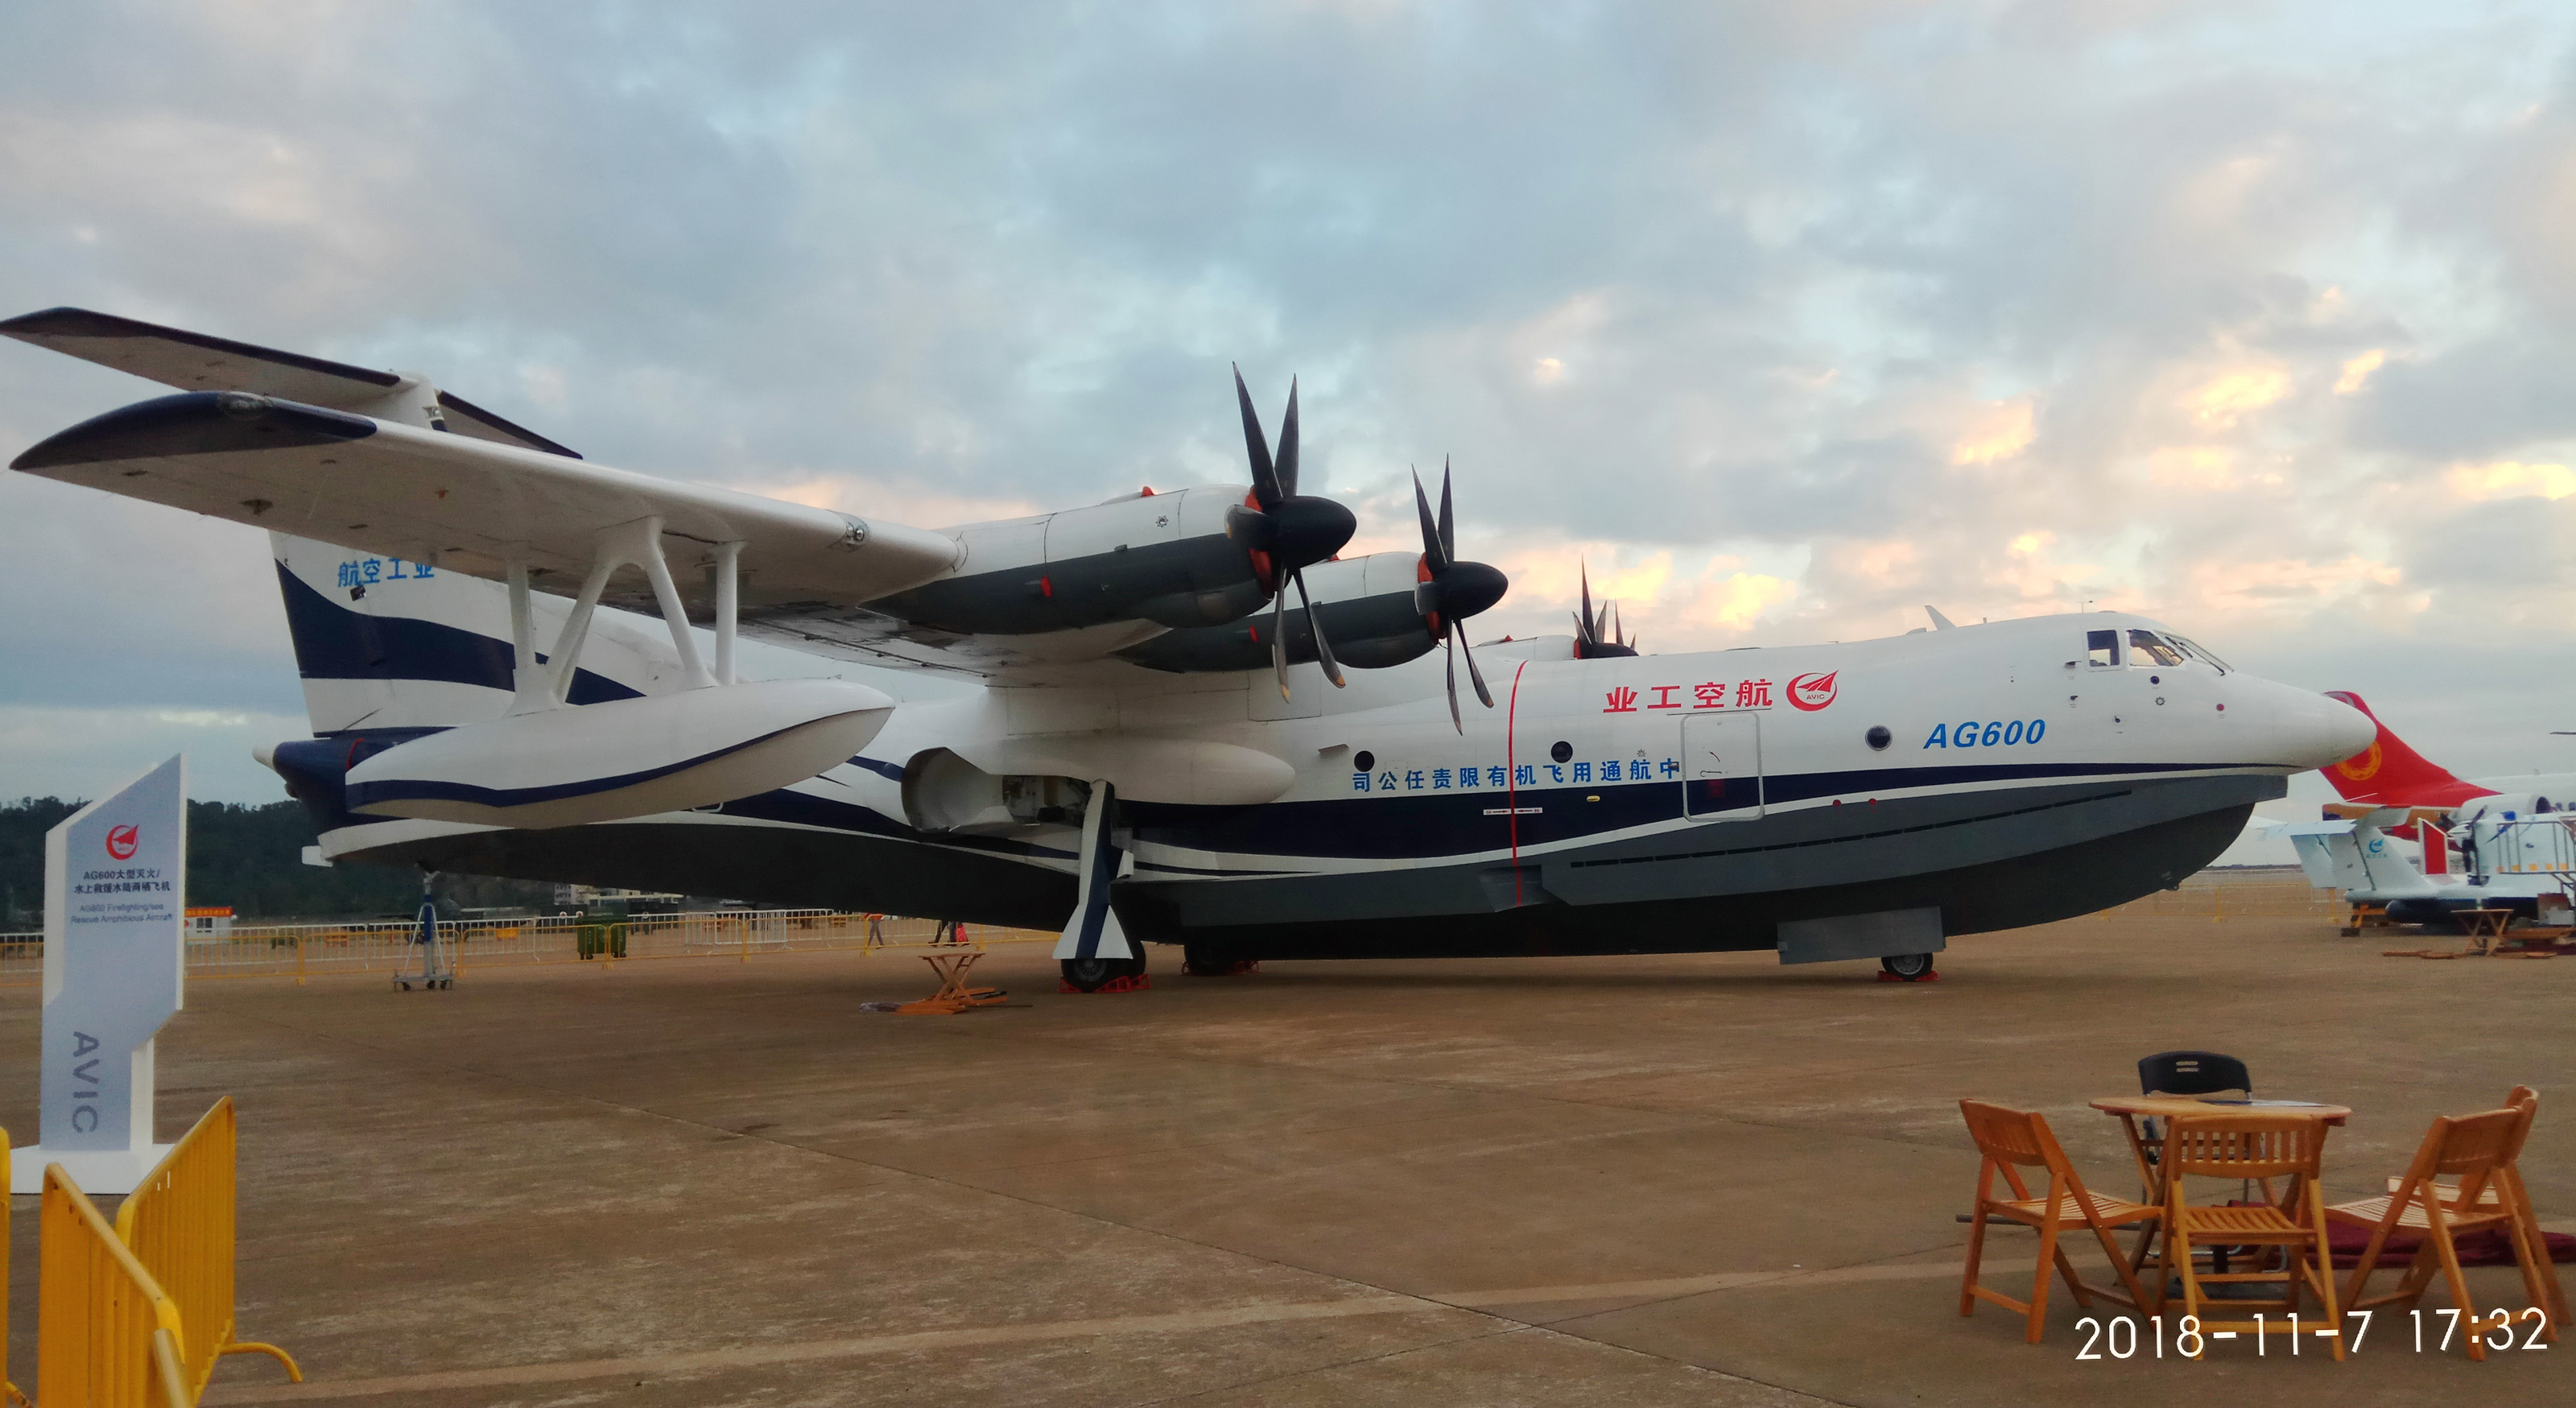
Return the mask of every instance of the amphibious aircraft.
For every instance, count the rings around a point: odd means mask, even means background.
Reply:
[[[1030,518],[928,530],[601,466],[413,375],[356,367],[72,308],[0,322],[0,333],[181,388],[70,427],[22,453],[17,470],[269,529],[314,731],[262,754],[313,812],[326,857],[1057,928],[1067,981],[1088,988],[1143,969],[1143,942],[1178,943],[1199,972],[1248,959],[1777,949],[1784,962],[1877,957],[1899,974],[1921,974],[1948,937],[2067,918],[2177,883],[2235,839],[2252,805],[2369,742],[2370,722],[2341,703],[2240,672],[2150,620],[2114,613],[2038,617],[1839,644],[1645,656],[1586,607],[1576,636],[1469,643],[1464,624],[1503,597],[1502,573],[1458,558],[1446,470],[1436,507],[1415,480],[1420,551],[1337,558],[1356,521],[1339,503],[1299,493],[1295,384],[1273,443],[1237,375],[1250,485],[1140,493]],[[823,657],[965,681],[956,697],[903,699],[845,679],[737,679],[737,641],[753,636]]]

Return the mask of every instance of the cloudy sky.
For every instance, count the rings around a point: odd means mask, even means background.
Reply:
[[[1363,550],[1411,542],[1406,466],[1456,462],[1465,548],[1514,579],[1491,633],[1560,629],[1584,558],[1650,651],[1875,636],[1918,626],[1927,601],[1962,621],[2111,606],[2148,611],[2260,674],[2363,692],[2423,748],[2465,773],[2576,768],[2576,661],[2576,12],[2561,4],[2169,3],[1446,6],[1350,2],[1218,5],[17,5],[0,8],[0,314],[73,304],[362,363],[409,369],[609,463],[935,525],[1244,475],[1225,364],[1239,360],[1269,413],[1301,376],[1309,478],[1361,512]],[[181,746],[208,797],[279,796],[246,748],[305,728],[263,539],[248,530],[0,473],[0,794],[91,794]],[[0,343],[0,456],[154,387],[19,344]]]

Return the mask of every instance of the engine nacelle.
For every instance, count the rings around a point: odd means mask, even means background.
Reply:
[[[962,558],[950,575],[870,603],[871,608],[913,623],[962,634],[1029,635],[1138,619],[1176,628],[1199,627],[1239,619],[1270,601],[1267,568],[1243,532],[1244,490],[1201,487],[1160,494],[1147,493],[1029,518],[968,525],[955,530]],[[1340,520],[1325,553],[1347,540],[1348,511],[1324,503],[1325,517]]]
[[[1415,603],[1419,555],[1393,552],[1314,565],[1304,575],[1323,629],[1340,664],[1356,668],[1387,668],[1424,655],[1438,643]],[[1263,670],[1271,666],[1271,613],[1263,612],[1231,624],[1175,629],[1117,653],[1124,659],[1149,667],[1183,674]],[[1305,613],[1293,599],[1283,619],[1287,658],[1292,663],[1309,663],[1319,658]]]
[[[370,756],[347,770],[342,799],[351,813],[536,829],[577,825],[711,805],[767,792],[817,775],[851,758],[880,732],[896,703],[878,690],[838,680],[785,680],[731,685],[533,712],[439,731]]]

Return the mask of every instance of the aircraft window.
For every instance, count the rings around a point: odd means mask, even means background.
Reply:
[[[2118,632],[2111,630],[2095,630],[2087,633],[2089,662],[2095,666],[2110,666],[2118,664]]]
[[[2173,641],[2190,654],[2206,662],[2223,673],[2229,672],[2232,668],[2205,648],[2185,638],[2174,636]]]
[[[2176,648],[2151,632],[2133,629],[2129,633],[2132,665],[2145,665],[2178,666],[2184,663],[2185,656]]]

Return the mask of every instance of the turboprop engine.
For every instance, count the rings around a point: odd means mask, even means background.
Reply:
[[[868,686],[826,679],[758,682],[536,711],[439,731],[377,753],[349,768],[343,788],[343,805],[355,813],[524,828],[563,827],[705,806],[780,788],[822,773],[856,755],[882,729],[896,702]]]
[[[1302,586],[1302,569],[1329,560],[1356,531],[1356,517],[1337,501],[1298,494],[1299,452],[1296,392],[1292,385],[1275,457],[1238,373],[1236,386],[1252,473],[1251,491],[1206,487],[1159,494],[1151,490],[1088,507],[955,529],[961,556],[951,573],[872,603],[872,608],[921,626],[964,634],[1024,635],[1144,622],[1133,638],[1154,634],[1153,625],[1185,630],[1235,621],[1270,603],[1275,636],[1290,585]]]

